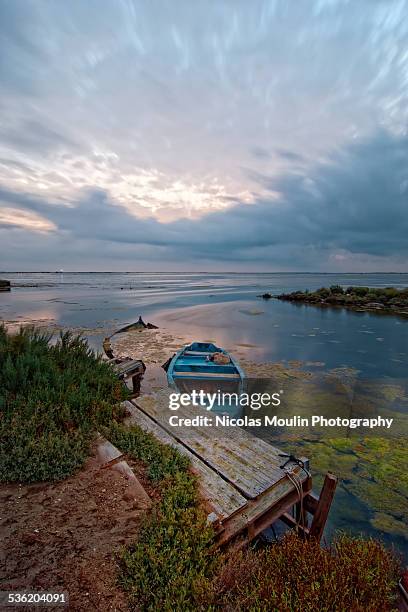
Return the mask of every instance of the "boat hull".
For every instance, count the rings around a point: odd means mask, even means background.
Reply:
[[[195,342],[183,348],[175,354],[170,363],[167,372],[168,384],[181,393],[191,394],[193,390],[198,393],[202,391],[207,394],[222,393],[235,394],[239,395],[243,390],[244,373],[238,364],[228,352],[211,343]],[[215,403],[212,409],[213,412],[230,414],[236,416],[238,412],[238,403],[227,406]],[[213,361],[218,357],[220,363]],[[204,402],[203,408],[207,408]]]

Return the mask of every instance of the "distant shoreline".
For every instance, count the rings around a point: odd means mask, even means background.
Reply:
[[[316,271],[229,271],[228,270],[216,271],[189,270],[181,271],[177,270],[157,271],[102,271],[86,270],[82,271],[74,270],[47,270],[42,270],[34,271],[30,270],[12,271],[0,271],[0,274],[91,274],[142,274],[146,275],[151,274],[210,274],[251,275],[322,275],[353,276],[372,275],[408,275],[408,271],[394,271],[350,272],[326,271],[322,272]]]

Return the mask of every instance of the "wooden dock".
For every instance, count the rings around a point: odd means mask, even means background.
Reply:
[[[128,383],[130,382],[131,388],[134,395],[138,395],[140,392],[141,381],[145,373],[146,367],[143,361],[139,359],[133,359],[129,357],[119,358],[114,357],[111,347],[110,338],[105,338],[103,342],[103,346],[105,354],[104,359],[106,361],[112,366],[119,379],[123,381],[125,385],[129,387]]]
[[[168,389],[155,394],[142,396],[124,404],[129,412],[128,423],[138,425],[143,429],[150,432],[162,442],[173,446],[190,459],[193,469],[198,475],[201,495],[208,511],[208,517],[216,529],[218,545],[223,545],[241,535],[243,544],[248,542],[276,521],[281,520],[291,527],[295,528],[306,537],[312,536],[321,540],[337,481],[336,477],[328,473],[319,499],[312,492],[312,479],[307,467],[307,459],[302,459],[305,467],[293,460],[287,460],[278,449],[238,427],[224,428],[215,432],[212,427],[174,427],[169,424],[169,417],[175,414],[169,410]],[[193,418],[203,414],[201,407],[181,407],[177,412],[178,417]]]

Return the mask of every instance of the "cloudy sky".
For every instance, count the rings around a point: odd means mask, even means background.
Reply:
[[[0,0],[0,270],[237,270],[408,271],[408,2],[397,0],[264,0],[171,0]]]

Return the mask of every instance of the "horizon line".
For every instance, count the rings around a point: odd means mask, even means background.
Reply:
[[[0,271],[0,274],[266,274],[335,274],[339,275],[352,274],[366,275],[381,274],[408,274],[408,271],[372,271],[368,272],[344,271],[271,271],[231,271],[227,270],[217,271],[198,271],[192,270],[174,271],[170,270],[140,271],[120,271],[104,270],[100,271],[92,270],[87,270],[83,271],[77,270],[56,270],[52,271],[48,270],[17,270],[13,271],[9,270],[7,271]]]

